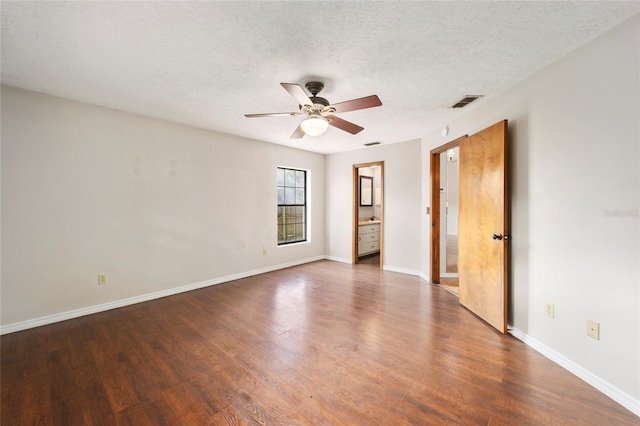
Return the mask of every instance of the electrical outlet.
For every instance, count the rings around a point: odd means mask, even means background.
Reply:
[[[545,303],[545,316],[549,317],[550,318],[554,318],[554,304],[546,302]]]
[[[265,249],[263,249],[263,256],[266,256],[267,254],[267,250]]]
[[[599,323],[589,320],[587,320],[587,335],[597,340],[599,340]]]
[[[99,273],[98,276],[98,284],[106,284],[107,282],[107,274],[105,273]]]

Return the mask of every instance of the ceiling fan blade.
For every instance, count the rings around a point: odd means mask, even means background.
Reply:
[[[299,125],[293,134],[291,135],[290,139],[299,139],[305,136],[305,134],[300,125]]]
[[[331,105],[335,111],[335,112],[340,113],[357,110],[380,106],[383,105],[377,95],[372,95],[365,97],[361,98],[343,102]]]
[[[281,83],[282,87],[293,97],[301,106],[308,105],[312,106],[313,102],[311,101],[306,93],[302,87],[297,84],[287,83]]]
[[[267,117],[288,116],[297,116],[302,114],[299,112],[287,112],[285,113],[271,113],[251,114],[245,114],[245,117],[249,118],[262,117]]]
[[[364,128],[348,121],[339,118],[335,116],[328,116],[329,120],[329,124],[342,130],[355,135],[364,129]]]

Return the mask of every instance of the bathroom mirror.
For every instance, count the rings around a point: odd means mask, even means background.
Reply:
[[[373,206],[372,192],[373,182],[373,177],[364,176],[360,176],[359,187],[360,185],[360,206]]]

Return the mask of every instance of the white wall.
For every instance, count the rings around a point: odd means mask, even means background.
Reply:
[[[450,136],[444,139],[437,133],[423,139],[423,181],[429,181],[428,151],[465,134],[472,134],[503,119],[508,119],[512,166],[512,287],[510,291],[510,324],[515,328],[514,333],[597,384],[603,389],[612,386],[610,394],[640,415],[640,259],[639,238],[640,151],[639,20],[637,16],[499,95],[482,100],[458,120],[450,124]],[[586,336],[586,319],[600,321],[601,337],[599,341]],[[422,215],[423,249],[429,252],[428,216]],[[544,302],[555,303],[555,320],[544,316]],[[427,184],[423,191],[424,208],[429,204],[429,188]],[[422,272],[428,272],[428,262],[422,262]],[[606,213],[617,210],[621,216],[613,217]]]
[[[334,259],[351,262],[352,242],[352,165],[357,164],[384,161],[384,235],[383,260],[385,268],[418,274],[420,267],[420,236],[418,232],[420,225],[421,164],[420,159],[421,146],[419,140],[370,147],[360,150],[328,155],[326,159],[326,183],[327,193],[326,206],[327,254]]]
[[[15,323],[188,285],[324,256],[325,159],[322,155],[181,125],[3,86],[2,91],[2,309],[0,321],[3,327]],[[277,248],[276,233],[276,169],[278,165],[310,169],[310,243]],[[108,285],[97,285],[97,273],[108,273]]]

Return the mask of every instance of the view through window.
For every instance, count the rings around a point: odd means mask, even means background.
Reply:
[[[306,241],[306,182],[307,180],[306,171],[279,167],[277,171],[278,235],[278,245],[287,244]]]

